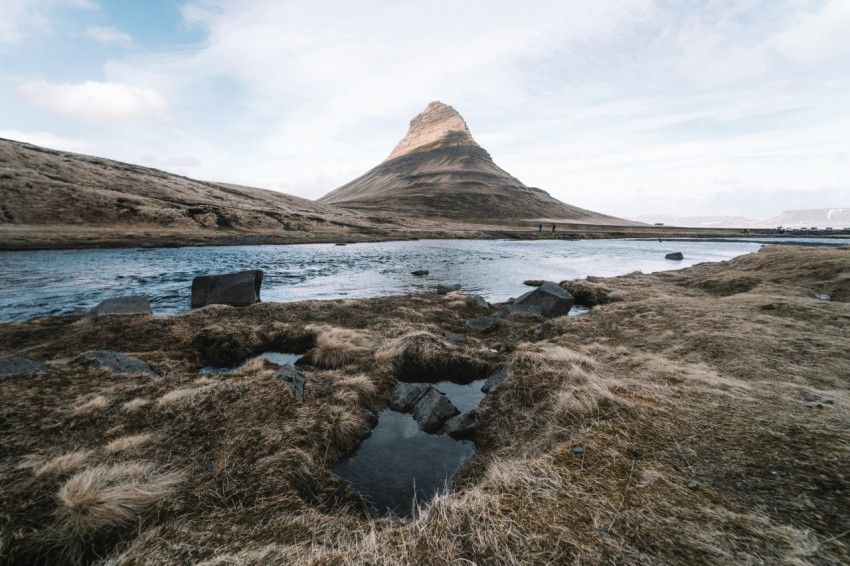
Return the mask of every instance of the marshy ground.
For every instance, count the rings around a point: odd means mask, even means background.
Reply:
[[[180,316],[54,317],[0,325],[1,355],[20,355],[47,364],[47,372],[0,380],[0,562],[11,564],[101,563],[106,564],[200,563],[209,565],[252,564],[646,563],[847,564],[850,557],[850,247],[817,249],[776,246],[726,262],[700,265],[681,271],[563,282],[580,300],[598,304],[584,315],[547,320],[514,314],[486,334],[471,332],[464,321],[489,313],[472,298],[457,293],[282,304],[265,303],[245,308],[209,307]],[[385,409],[397,379],[485,377],[510,362],[510,376],[483,399],[478,412],[477,455],[460,469],[452,491],[423,506],[412,520],[375,518],[362,498],[330,471],[333,465],[356,450],[368,426],[367,412]],[[141,358],[163,377],[128,376],[92,367],[78,356],[94,348],[124,352]],[[298,365],[307,378],[304,402],[296,402],[286,383],[273,378],[275,367],[257,355],[266,351],[304,353]],[[198,368],[239,367],[234,373],[198,375]],[[446,332],[467,334],[463,343],[447,338]]]

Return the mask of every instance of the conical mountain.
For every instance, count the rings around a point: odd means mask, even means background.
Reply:
[[[405,215],[489,222],[546,219],[568,222],[620,225],[635,223],[572,206],[555,199],[543,190],[527,186],[495,164],[488,152],[475,142],[463,117],[451,106],[436,101],[429,104],[424,111],[412,119],[407,134],[381,164],[361,176],[322,197],[319,202],[352,209]]]

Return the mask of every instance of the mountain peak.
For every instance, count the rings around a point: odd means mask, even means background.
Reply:
[[[472,146],[479,147],[473,138],[466,123],[462,117],[454,108],[439,101],[433,101],[419,114],[411,120],[408,132],[393,150],[385,161],[388,161],[415,151],[426,146],[431,147],[435,146],[442,147]]]

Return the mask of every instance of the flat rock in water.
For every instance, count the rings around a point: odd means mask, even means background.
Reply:
[[[420,277],[429,275],[429,270],[417,270],[411,272],[412,275]]]
[[[449,419],[444,425],[442,432],[457,440],[473,440],[476,432],[476,415],[474,409],[465,413],[457,415]]]
[[[198,276],[194,278],[192,284],[192,291],[191,306],[195,308],[213,304],[224,304],[234,306],[247,306],[260,302],[260,289],[263,277],[263,270],[248,270],[229,274]]]
[[[425,394],[417,401],[413,409],[413,416],[418,423],[421,430],[428,433],[434,433],[440,430],[445,422],[450,418],[458,414],[458,410],[444,394],[432,387],[429,387]]]
[[[121,297],[110,298],[101,302],[88,312],[86,316],[94,316],[114,314],[152,314],[151,306],[149,300],[144,296],[127,296]]]
[[[683,260],[684,258],[682,253],[680,252],[675,252],[673,253],[669,253],[665,255],[665,259],[672,260]]]
[[[452,292],[461,291],[461,284],[457,283],[455,284],[438,284],[436,288],[436,293],[439,295],[444,295]]]
[[[503,365],[497,372],[488,378],[482,386],[481,391],[486,393],[496,387],[508,377],[510,372],[511,364],[509,363]]]
[[[567,315],[575,302],[574,297],[568,292],[555,283],[548,280],[536,289],[522,295],[514,301],[513,306],[536,306],[540,308],[542,317],[550,318]]]
[[[416,403],[432,386],[422,383],[398,383],[393,391],[393,395],[390,401],[390,409],[400,412],[408,412],[412,410]]]
[[[47,366],[41,363],[18,356],[9,356],[5,357],[0,357],[0,377],[30,375],[47,370]]]
[[[498,318],[488,316],[466,320],[466,326],[475,331],[480,332],[485,332],[495,327],[498,323]]]
[[[155,372],[142,360],[133,356],[111,351],[101,350],[87,351],[80,356],[83,358],[92,361],[96,367],[109,369],[116,373],[135,374],[143,374],[157,379],[161,376]]]
[[[288,385],[296,401],[300,402],[304,400],[304,386],[307,378],[291,364],[285,364],[275,373],[274,378],[284,380]]]

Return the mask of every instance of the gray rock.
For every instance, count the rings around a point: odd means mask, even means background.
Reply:
[[[191,307],[196,308],[211,304],[225,304],[235,306],[246,306],[260,302],[260,289],[263,277],[263,270],[248,270],[239,272],[217,275],[198,276],[193,279],[192,290]]]
[[[420,277],[429,275],[429,270],[417,270],[411,272],[412,275]]]
[[[304,400],[304,389],[306,377],[291,364],[285,364],[275,373],[274,378],[284,380],[288,385],[296,401],[300,402]]]
[[[516,303],[518,304],[509,304],[505,305],[497,312],[496,317],[500,319],[505,319],[514,313],[523,315],[534,316],[542,316],[542,311],[541,307],[536,305],[522,304]]]
[[[430,385],[426,392],[416,403],[413,409],[413,416],[419,424],[419,428],[423,431],[429,433],[434,433],[440,430],[445,422],[450,418],[458,414],[458,410],[445,395]]]
[[[472,410],[465,413],[457,415],[449,419],[443,426],[442,432],[457,440],[473,440],[476,433],[476,423],[477,419],[475,411]]]
[[[361,412],[364,418],[363,424],[360,431],[360,439],[363,440],[367,438],[372,435],[372,430],[377,426],[379,419],[377,415],[373,412],[365,409]]]
[[[443,295],[447,294],[451,292],[460,291],[461,289],[461,284],[457,283],[455,284],[438,284],[436,288],[436,293],[439,295]]]
[[[823,293],[817,291],[813,291],[813,296],[818,300],[826,301],[830,301],[831,300],[831,296],[829,294]]]
[[[21,357],[15,356],[9,356],[5,357],[0,357],[0,377],[31,375],[37,373],[48,370],[47,366],[38,362]]]
[[[497,372],[488,378],[482,386],[481,391],[487,393],[497,386],[506,379],[507,379],[510,373],[511,365],[512,364],[508,363],[502,366]]]
[[[494,317],[487,316],[466,320],[466,326],[475,331],[480,332],[485,332],[495,327],[498,323],[498,319]]]
[[[483,308],[489,308],[490,304],[482,297],[478,295],[472,295],[475,300],[478,307]]]
[[[572,453],[577,455],[585,453],[584,452],[584,448],[579,446],[577,446],[572,448]]]
[[[575,302],[574,297],[568,292],[552,281],[547,281],[537,288],[517,298],[513,305],[515,307],[520,305],[529,306],[536,306],[540,308],[542,316],[548,318],[556,317],[566,315],[570,310]]]
[[[448,332],[446,332],[445,337],[451,340],[456,341],[462,342],[465,341],[466,337],[464,334]]]
[[[94,363],[95,367],[109,369],[116,373],[135,374],[143,374],[155,378],[160,378],[160,375],[155,372],[142,360],[133,356],[111,351],[101,350],[96,350],[83,353],[81,357]]]
[[[700,484],[696,481],[692,481],[687,484],[688,489],[694,490],[695,489],[699,488]]]
[[[665,255],[665,259],[671,260],[675,260],[679,261],[684,259],[683,254],[680,252],[676,252],[672,253],[669,253]]]
[[[151,306],[148,300],[145,296],[127,296],[121,297],[110,298],[101,302],[88,312],[86,316],[95,316],[113,314],[152,314]]]
[[[432,386],[422,383],[403,383],[399,382],[393,391],[393,395],[390,401],[390,409],[400,412],[408,412],[412,410],[417,402],[427,391]]]

